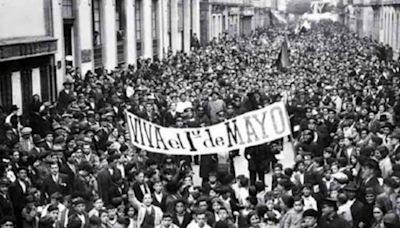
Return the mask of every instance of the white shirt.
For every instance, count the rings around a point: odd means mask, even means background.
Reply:
[[[303,195],[304,207],[304,211],[309,209],[313,209],[317,211],[318,211],[317,204],[316,200],[311,196],[307,197],[304,197]]]
[[[160,202],[162,201],[163,194],[161,193],[158,194],[154,192],[155,197],[159,203]]]
[[[21,187],[23,191],[23,193],[26,193],[26,185],[24,181],[18,180],[19,184]]]
[[[176,111],[179,113],[183,113],[186,108],[190,108],[192,107],[192,103],[189,101],[181,102],[181,101],[177,103]]]
[[[77,215],[80,220],[81,220],[83,225],[84,224],[86,223],[85,218],[86,217],[82,214],[79,214]]]

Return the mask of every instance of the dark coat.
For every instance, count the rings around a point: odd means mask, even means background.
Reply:
[[[340,217],[336,214],[334,216],[329,218],[325,216],[321,217],[319,224],[320,227],[329,228],[349,228],[351,227],[349,223],[347,221]]]
[[[248,167],[250,171],[257,171],[261,172],[267,170],[269,165],[268,161],[272,161],[271,153],[272,155],[272,151],[269,145],[265,144],[255,146],[247,148],[246,147],[245,153],[245,157],[248,161],[249,164]]]
[[[162,211],[165,211],[166,209],[166,201],[167,197],[166,193],[162,193],[162,197],[161,202],[156,199],[158,198],[156,198],[154,193],[152,193],[153,203],[153,205],[160,207]]]
[[[178,217],[176,213],[174,213],[172,218],[173,222],[173,224],[177,225],[180,228],[185,228],[190,224],[192,220],[192,216],[191,214],[186,212],[184,215],[184,217],[182,223],[179,223]]]
[[[68,217],[68,224],[66,228],[70,228],[81,227],[88,228],[90,227],[89,218],[87,214],[86,213],[84,214],[85,220],[85,224],[82,224],[82,220],[79,218],[77,213],[71,213],[73,214]]]
[[[356,200],[350,208],[353,221],[353,226],[354,228],[358,228],[359,223],[363,220],[363,215],[364,211],[363,210],[364,206],[363,203],[357,200]]]
[[[136,198],[141,202],[142,202],[144,195],[140,186],[141,186],[141,184],[137,182],[136,182],[132,185],[132,189],[134,190]],[[150,189],[148,185],[145,182],[145,185],[147,185],[147,188],[144,188],[146,189],[148,188],[150,192]],[[150,193],[149,191],[148,193]]]
[[[68,93],[64,90],[62,90],[59,94],[59,96],[57,106],[58,109],[65,110],[68,106],[74,99],[73,91],[71,89]]]
[[[61,164],[60,167],[60,173],[62,173],[68,176],[68,181],[71,185],[71,187],[74,182],[75,178],[75,174],[67,164]]]
[[[205,177],[207,180],[210,172],[215,172],[217,171],[218,161],[217,155],[213,155],[215,154],[211,155],[203,155],[201,156],[200,165],[200,177],[204,179]]]
[[[67,196],[70,192],[70,187],[68,177],[67,175],[60,173],[59,174],[59,178],[58,183],[55,183],[52,177],[50,176],[45,179],[43,183],[42,190],[42,194],[47,195],[47,197],[50,197],[53,193],[58,192],[65,196],[66,194]]]
[[[97,176],[98,190],[100,198],[102,198],[104,202],[105,205],[109,205],[111,203],[111,199],[109,199],[109,188],[112,184],[112,177],[108,169],[109,168],[105,168],[99,172]],[[112,169],[114,170],[114,174],[112,175],[120,175],[118,169]]]
[[[7,195],[1,195],[0,193],[0,218],[4,218],[5,216],[14,217],[14,212],[12,203],[10,199]]]

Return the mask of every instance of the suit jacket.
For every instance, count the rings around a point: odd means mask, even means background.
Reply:
[[[12,203],[10,199],[11,198],[6,195],[1,195],[0,193],[0,218],[4,218],[5,216],[14,217],[14,212]]]
[[[70,103],[71,102],[72,102],[74,98],[73,92],[71,89],[68,93],[64,90],[62,90],[59,94],[58,103],[57,101],[57,106],[58,108],[63,110],[67,108]]]
[[[187,228],[187,227],[190,223],[192,220],[192,215],[190,213],[186,212],[185,211],[184,217],[182,223],[179,223],[178,217],[176,213],[173,214],[173,219],[172,217],[173,223],[174,224],[175,224],[180,228]]]
[[[319,224],[319,227],[328,228],[350,228],[351,226],[348,222],[336,214],[333,217],[329,218],[325,216],[321,217]]]
[[[137,182],[135,182],[132,187],[133,191],[134,190],[136,198],[141,202],[142,202],[144,195],[140,186],[142,185]],[[150,191],[150,189],[146,183],[144,183],[144,184],[146,188],[147,191],[148,189],[148,193],[152,193]]]
[[[354,228],[358,228],[359,223],[363,220],[363,207],[364,209],[363,203],[357,200],[356,200],[350,208],[351,213],[352,217],[353,225]]]
[[[109,199],[109,188],[112,184],[112,177],[107,167],[105,168],[99,172],[97,177],[98,187],[99,196],[103,199],[105,205],[109,205],[111,203],[111,199]],[[119,174],[119,170],[117,169],[113,169],[114,171],[113,175],[117,175]]]
[[[44,196],[47,194],[48,199],[53,193],[58,192],[65,196],[66,194],[67,196],[70,192],[70,187],[71,187],[68,181],[69,181],[68,176],[64,174],[60,173],[59,174],[58,183],[55,183],[51,175],[44,180],[42,188],[42,194],[44,194]]]
[[[25,193],[24,193],[22,188],[18,180],[18,178],[16,181],[11,184],[10,185],[8,189],[8,195],[9,195],[15,211],[16,215],[18,215],[17,218],[20,218],[22,210],[25,207],[26,201],[25,197],[26,198],[29,185],[27,184],[29,183],[25,183],[26,187]]]
[[[161,211],[165,211],[166,209],[166,204],[167,194],[163,192],[162,194],[162,198],[160,202],[155,195],[155,193],[152,193],[153,203],[153,205],[160,207],[163,210]]]
[[[64,163],[60,165],[60,173],[62,173],[68,176],[68,182],[70,183],[71,187],[74,182],[76,176],[73,170],[65,163]],[[76,170],[77,172],[77,169]]]

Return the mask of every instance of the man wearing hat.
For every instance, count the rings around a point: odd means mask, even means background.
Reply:
[[[369,187],[373,188],[376,194],[377,193],[378,194],[382,192],[379,181],[377,177],[377,172],[379,169],[379,165],[377,161],[370,158],[365,158],[360,162],[362,167],[361,170],[361,177],[362,181],[360,185],[360,197],[364,199],[365,193],[365,189]]]
[[[318,211],[317,211],[313,209],[308,209],[303,212],[303,220],[302,227],[305,228],[318,228]]]
[[[29,179],[27,175],[27,168],[22,166],[18,168],[17,176],[17,180],[10,184],[9,188],[8,186],[8,191],[11,201],[13,205],[17,226],[20,227],[22,226],[22,220],[23,220],[21,212],[26,205],[26,201],[25,199],[28,194],[29,183],[30,183]]]
[[[23,127],[21,131],[21,138],[18,144],[20,151],[26,152],[30,152],[33,148],[34,146],[31,134],[32,132],[32,128],[28,127]]]
[[[395,155],[400,153],[400,130],[397,129],[393,131],[391,135],[391,140],[392,152],[391,154]]]
[[[0,228],[13,228],[15,224],[15,222],[13,221],[15,221],[12,217],[8,216],[4,216],[6,217],[2,217],[0,220]]]
[[[332,199],[327,198],[325,199],[324,199],[321,206],[322,206],[322,215],[320,220],[319,227],[328,228],[350,228],[351,226],[348,222],[337,214],[337,210],[338,208],[337,203],[336,201]]]
[[[74,91],[72,89],[72,81],[68,80],[66,80],[63,84],[64,88],[59,94],[58,100],[57,103],[57,107],[58,109],[63,111],[67,109],[68,105],[75,99],[74,95]]]
[[[356,198],[357,196],[358,188],[354,182],[351,182],[345,186],[344,190],[348,198],[348,200],[346,203],[350,208],[353,224],[353,228],[358,228],[360,223],[364,217],[363,215],[363,211],[364,207],[363,203]]]
[[[77,198],[72,199],[72,203],[73,209],[71,213],[70,211],[71,214],[68,219],[68,224],[73,225],[74,225],[74,227],[84,228],[89,227],[89,219],[88,215],[85,210],[86,208],[86,204],[85,200],[81,197],[77,197]]]

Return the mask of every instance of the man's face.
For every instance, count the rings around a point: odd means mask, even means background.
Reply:
[[[83,153],[87,155],[91,153],[91,149],[90,145],[87,145],[87,144],[83,146]]]
[[[308,227],[306,228],[310,227],[310,228],[315,226],[316,222],[317,224],[317,219],[315,217],[307,216],[304,219],[304,223],[305,227]]]
[[[161,182],[156,182],[158,183],[155,183],[153,187],[154,187],[155,192],[160,193],[162,191],[163,187]]]
[[[220,218],[220,220],[224,221],[228,218],[228,214],[226,210],[222,209],[220,209],[218,213],[218,214]]]
[[[54,136],[53,138],[53,134],[47,134],[46,137],[46,141],[49,142],[53,142]]]
[[[58,219],[59,211],[58,210],[54,210],[49,213],[50,218],[54,221]]]
[[[207,211],[208,205],[206,201],[202,201],[200,202],[199,203],[199,207],[200,209],[205,211],[206,209]]]
[[[83,213],[84,212],[86,207],[85,204],[79,204],[75,206],[75,211],[78,213]]]
[[[162,222],[165,227],[170,227],[172,223],[172,219],[170,217],[167,217],[163,218]]]
[[[209,177],[209,182],[211,183],[215,183],[217,180],[216,176],[212,175],[210,176]]]
[[[346,194],[349,199],[350,200],[356,199],[355,198],[356,196],[356,192],[350,191],[346,191]]]
[[[144,195],[143,199],[143,203],[147,206],[150,206],[152,202],[152,198],[150,194],[145,194],[147,195]]]
[[[139,183],[143,183],[144,181],[144,174],[142,173],[138,173],[136,177],[136,179]]]
[[[57,164],[52,164],[50,168],[51,174],[53,175],[57,175],[59,172],[59,168]]]
[[[206,221],[206,217],[205,214],[200,214],[196,216],[196,219],[199,226],[202,227],[204,226]]]
[[[183,203],[182,202],[178,202],[175,207],[176,212],[179,214],[183,213],[185,209],[185,207]]]
[[[25,180],[27,177],[27,171],[23,169],[18,172],[18,176],[21,180]]]
[[[322,208],[322,216],[324,216],[332,213],[333,211],[334,213],[334,208],[330,206],[326,205],[323,205]]]

